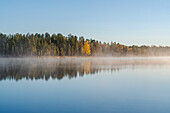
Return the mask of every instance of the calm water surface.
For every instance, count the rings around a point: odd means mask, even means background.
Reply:
[[[39,59],[33,58],[0,58],[0,113],[66,113],[135,113],[170,113],[170,58],[96,58],[98,59],[90,58],[86,59],[82,58],[62,58],[58,59],[50,58],[43,58]]]

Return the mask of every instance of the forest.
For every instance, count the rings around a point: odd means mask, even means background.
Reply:
[[[140,46],[136,45],[129,46],[125,45],[115,42],[108,43],[99,41],[94,39],[86,39],[83,37],[78,37],[74,35],[69,34],[68,36],[63,36],[63,35],[59,33],[50,35],[49,33],[41,34],[37,33],[33,34],[26,33],[28,34],[18,34],[20,33],[5,35],[7,34],[0,33],[0,56],[3,57],[15,57],[36,56],[112,56],[116,57],[123,56],[169,56],[170,54],[170,47],[168,46],[150,46],[144,45]]]

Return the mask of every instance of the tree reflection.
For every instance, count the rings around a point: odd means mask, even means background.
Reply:
[[[36,79],[34,80],[43,79],[48,80],[51,78],[60,80],[67,76],[69,79],[79,77],[81,77],[85,75],[90,75],[104,71],[116,72],[121,70],[130,69],[135,69],[140,66],[147,66],[152,65],[157,66],[161,65],[170,64],[169,62],[165,61],[152,60],[152,62],[148,60],[135,60],[137,61],[131,60],[117,60],[109,59],[111,60],[95,59],[55,59],[51,60],[43,59],[36,60],[38,59],[26,59],[28,60],[20,59],[12,59],[8,60],[3,61],[5,62],[0,61],[0,80],[12,79],[17,81],[22,79],[24,78],[27,80],[31,79],[32,80]]]

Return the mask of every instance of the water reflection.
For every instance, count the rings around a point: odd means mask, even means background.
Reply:
[[[62,78],[67,77],[70,79],[72,78],[76,78],[78,76],[82,76],[90,74],[94,74],[103,71],[109,71],[113,73],[121,70],[130,69],[134,70],[135,69],[145,67],[158,67],[164,65],[169,65],[170,63],[170,59],[168,58],[139,58],[135,59],[129,58],[122,59],[110,58],[90,58],[86,59],[82,58],[56,58],[58,59],[50,58],[43,58],[39,59],[35,58],[15,58],[17,59],[11,58],[1,58],[0,61],[0,80],[12,79],[17,81],[22,79],[24,78],[28,80],[29,79],[33,80],[42,79],[49,80],[50,78],[55,79],[61,80]]]

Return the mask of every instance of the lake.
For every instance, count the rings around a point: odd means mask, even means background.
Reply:
[[[104,57],[106,58],[0,58],[0,113],[170,113],[170,57],[160,57],[122,58],[124,57],[118,58]]]

